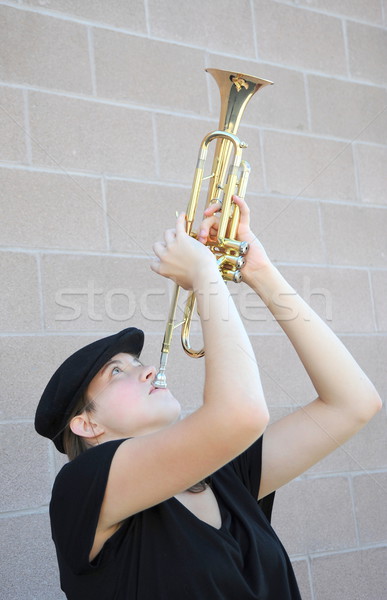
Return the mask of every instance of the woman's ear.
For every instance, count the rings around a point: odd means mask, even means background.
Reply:
[[[72,418],[70,422],[70,427],[73,433],[78,436],[86,438],[96,438],[103,434],[105,429],[96,423],[94,423],[90,420],[89,415],[85,410],[83,413]]]

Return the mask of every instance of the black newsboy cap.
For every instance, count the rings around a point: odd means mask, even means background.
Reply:
[[[35,417],[35,429],[39,434],[52,440],[59,451],[65,453],[63,445],[63,433],[72,412],[90,382],[102,367],[115,355],[121,352],[125,352],[136,356],[140,355],[144,341],[144,332],[136,328],[132,327],[123,330],[115,334],[96,341],[82,348],[73,354],[59,367],[51,378],[45,389],[38,405]]]

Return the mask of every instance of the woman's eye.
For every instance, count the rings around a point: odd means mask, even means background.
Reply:
[[[121,371],[121,369],[119,367],[115,366],[112,370],[112,374],[120,373]]]

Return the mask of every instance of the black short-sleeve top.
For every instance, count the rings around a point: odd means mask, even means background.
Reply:
[[[123,440],[107,442],[89,450],[62,468],[55,481],[50,506],[52,534],[57,553],[62,588],[69,600],[295,600],[301,599],[289,558],[257,500],[260,478],[262,442],[262,437],[247,450],[211,476],[211,486],[219,505],[222,522],[219,530],[198,518],[174,497],[128,518],[106,543],[96,558],[90,563],[89,558],[112,459],[116,450]]]

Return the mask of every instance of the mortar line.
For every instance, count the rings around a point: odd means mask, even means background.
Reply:
[[[88,51],[89,55],[90,74],[92,87],[92,95],[97,97],[97,92],[96,69],[95,61],[94,44],[94,37],[92,27],[88,26],[87,29]]]

